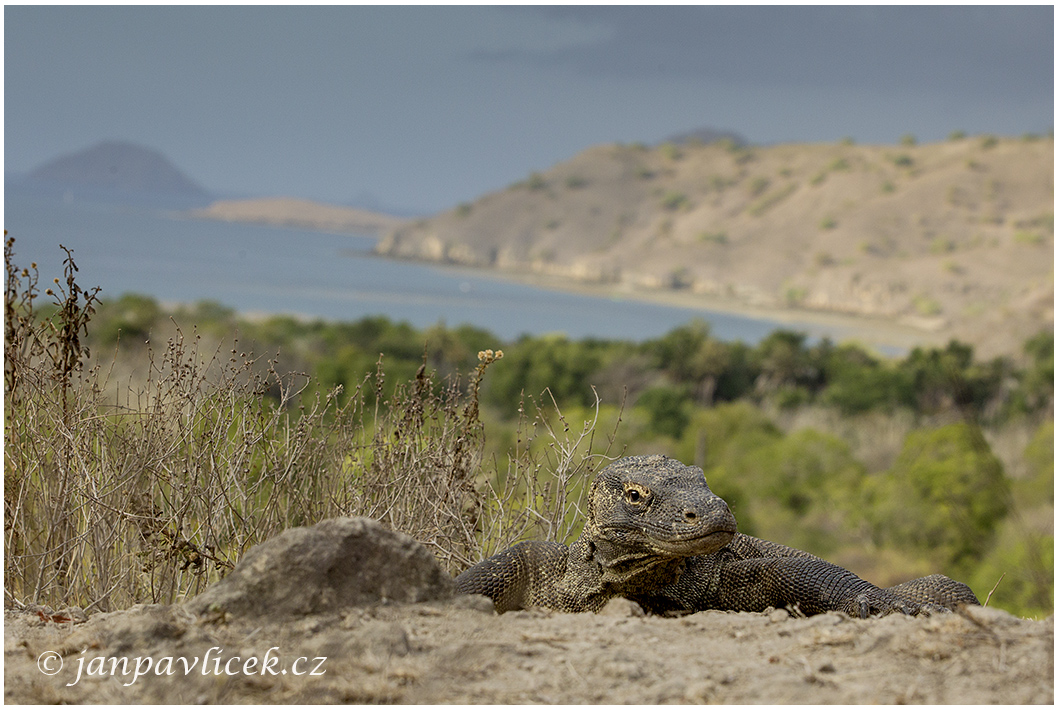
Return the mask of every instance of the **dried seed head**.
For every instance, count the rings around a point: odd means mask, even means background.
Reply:
[[[477,352],[479,361],[487,365],[503,357],[503,352],[499,350],[495,351],[491,349],[485,349],[487,350]]]

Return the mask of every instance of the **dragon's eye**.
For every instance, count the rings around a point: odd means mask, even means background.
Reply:
[[[630,504],[635,505],[639,505],[645,501],[648,494],[646,490],[637,486],[630,486],[625,489],[624,496],[626,501]]]

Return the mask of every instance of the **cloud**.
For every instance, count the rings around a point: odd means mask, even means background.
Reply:
[[[526,57],[548,55],[601,46],[614,39],[616,29],[613,24],[589,15],[584,17],[555,15],[539,12],[534,8],[519,8],[487,7],[466,10],[468,25],[473,27],[474,37],[469,39],[471,48],[468,55],[484,58]]]
[[[555,23],[552,27],[592,27],[591,41],[559,42],[554,46],[524,44],[474,52],[472,58],[484,62],[524,62],[587,74],[632,77],[666,77],[758,85],[845,88],[876,88],[949,94],[989,93],[1001,97],[1053,94],[1053,8],[1049,6],[1009,7],[832,7],[761,6],[595,7],[544,6],[530,10]]]

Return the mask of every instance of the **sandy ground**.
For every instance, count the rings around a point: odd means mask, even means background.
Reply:
[[[459,703],[1053,703],[1054,622],[1019,619],[1002,611],[981,607],[924,618],[894,616],[859,621],[836,613],[794,619],[782,610],[763,613],[702,612],[679,618],[643,617],[633,603],[615,599],[600,615],[528,611],[496,615],[485,597],[456,597],[453,601],[359,608],[279,622],[265,618],[195,618],[184,606],[143,606],[120,612],[101,613],[75,623],[30,610],[5,612],[5,702],[10,703]],[[182,663],[195,663],[185,675]],[[129,673],[120,675],[125,658]]]

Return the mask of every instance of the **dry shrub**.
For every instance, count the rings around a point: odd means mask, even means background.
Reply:
[[[38,295],[36,266],[21,270],[13,264],[13,239],[5,244],[5,601],[110,610],[141,602],[173,603],[195,594],[230,570],[249,547],[292,526],[307,525],[337,515],[367,515],[422,541],[452,573],[523,538],[569,541],[580,529],[587,480],[606,455],[592,452],[596,420],[572,430],[552,401],[527,417],[520,406],[519,444],[503,463],[482,461],[484,433],[478,410],[480,384],[486,371],[503,353],[484,350],[466,388],[457,377],[440,383],[426,366],[384,400],[383,360],[350,397],[307,395],[307,375],[276,372],[275,363],[238,350],[238,342],[207,349],[199,335],[185,336],[179,326],[161,354],[150,351],[145,379],[115,384],[79,344],[93,311],[96,294],[76,287],[73,257],[67,250],[67,283],[55,297],[57,311],[47,320],[33,306]]]
[[[346,474],[356,513],[377,519],[393,529],[405,532],[430,547],[441,561],[451,568],[453,559],[461,560],[472,554],[481,505],[475,484],[481,457],[483,436],[477,408],[477,391],[488,363],[483,360],[476,369],[469,396],[462,391],[457,377],[439,385],[433,372],[422,365],[413,380],[398,385],[389,401],[376,407],[369,427],[364,427],[360,444],[351,447],[343,468]],[[374,381],[377,402],[381,402],[385,375],[380,363]]]
[[[573,426],[562,413],[551,392],[545,389],[539,402],[531,399],[532,416],[527,414],[524,402],[520,403],[516,445],[503,464],[493,460],[483,499],[491,514],[485,518],[479,537],[478,559],[489,556],[520,540],[532,539],[571,543],[580,533],[587,516],[587,496],[594,473],[619,455],[611,455],[621,417],[621,409],[606,439],[605,445],[600,452],[596,444],[600,400],[597,394],[590,418],[582,422],[580,427]]]
[[[197,592],[230,569],[249,546],[284,528],[339,514],[343,501],[338,481],[327,473],[341,457],[343,414],[330,395],[299,409],[291,407],[307,378],[279,373],[238,351],[199,353],[200,337],[186,337],[179,329],[158,358],[152,353],[143,384],[112,387],[99,367],[86,367],[88,354],[72,343],[70,318],[82,333],[91,314],[91,297],[78,305],[71,296],[81,290],[67,287],[54,322],[38,318],[33,308],[36,273],[13,266],[10,239],[5,251],[7,265],[5,367],[5,591],[12,600],[111,609],[142,601],[171,602]],[[68,276],[77,271],[68,253]]]
[[[455,574],[479,560],[526,538],[568,542],[578,535],[585,517],[584,500],[593,471],[606,460],[615,436],[609,435],[605,452],[594,453],[595,432],[598,421],[598,397],[594,417],[574,432],[547,391],[548,405],[534,404],[532,417],[520,405],[516,447],[501,464],[496,458],[483,462],[484,428],[479,417],[479,391],[486,369],[504,354],[487,350],[479,353],[479,363],[465,391],[457,378],[438,386],[433,373],[423,366],[412,381],[399,385],[387,405],[372,415],[372,435],[350,450],[345,469],[356,512],[379,520],[427,545],[450,572]],[[380,367],[374,378],[380,395],[384,375]]]

